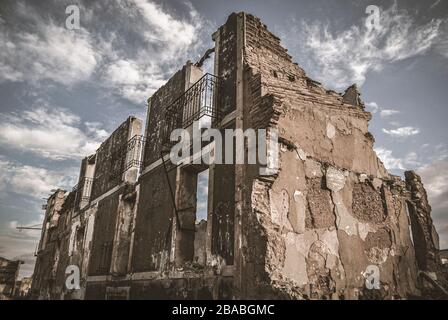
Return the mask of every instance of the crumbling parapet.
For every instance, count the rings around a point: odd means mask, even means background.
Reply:
[[[78,212],[87,206],[89,203],[92,190],[95,168],[96,158],[96,154],[94,154],[84,158],[81,163],[80,171],[77,185],[73,188],[76,190],[75,206],[75,210]]]
[[[117,209],[117,219],[113,245],[111,267],[111,273],[115,275],[125,275],[128,271],[128,264],[131,246],[131,236],[134,218],[138,200],[138,193],[133,185],[127,185],[124,191],[119,196],[119,200]]]
[[[365,112],[357,90],[353,86],[344,96],[325,89],[318,83],[308,78],[303,70],[295,64],[274,35],[256,17],[241,13],[235,15],[236,23],[230,17],[226,24],[242,25],[242,32],[236,35],[244,38],[242,53],[244,65],[241,85],[243,94],[243,115],[249,114],[253,117],[243,117],[243,128],[270,128],[278,130],[280,147],[279,172],[271,176],[261,176],[248,165],[244,166],[243,185],[237,187],[243,191],[241,236],[237,272],[244,280],[235,288],[236,296],[254,298],[265,297],[347,299],[405,297],[418,294],[416,286],[416,271],[406,213],[402,196],[395,188],[393,180],[373,150],[373,140],[368,130],[369,113]],[[370,265],[378,267],[381,275],[381,290],[373,292],[366,289],[364,274]]]
[[[436,272],[440,272],[439,242],[439,238],[431,217],[431,207],[429,204],[426,191],[419,175],[413,171],[405,171],[406,187],[409,192],[408,209],[411,222],[412,232],[416,257],[419,269],[423,271]]]
[[[365,108],[365,103],[361,100],[359,91],[356,84],[354,84],[352,85],[346,89],[343,95],[343,99],[344,103],[346,103],[352,105],[356,107],[359,107],[363,109]]]

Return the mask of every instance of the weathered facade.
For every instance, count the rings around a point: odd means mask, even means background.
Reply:
[[[24,277],[20,280],[16,281],[16,283],[14,293],[14,299],[16,299],[25,300],[29,298],[31,290],[32,281],[32,277]]]
[[[131,117],[106,140],[96,153],[83,160],[78,185],[70,194],[59,190],[49,199],[33,282],[33,297],[60,299],[205,299],[283,298],[288,299],[387,299],[421,296],[420,270],[432,272],[433,280],[439,284],[438,240],[430,218],[430,210],[422,184],[415,173],[406,173],[406,182],[388,173],[373,150],[374,139],[367,129],[371,114],[366,111],[356,86],[351,86],[342,94],[331,91],[309,78],[291,58],[275,36],[257,18],[245,13],[231,14],[226,23],[214,33],[214,76],[204,75],[199,64],[188,63],[148,100],[148,114],[144,136],[141,121]],[[192,131],[192,122],[203,118],[209,118],[211,126],[218,129],[264,129],[278,132],[278,146],[268,145],[268,154],[278,151],[279,171],[263,171],[262,164],[171,164],[169,137],[173,129],[182,128]],[[205,170],[209,173],[207,221],[197,220],[197,175]],[[80,268],[80,290],[65,288],[65,270],[70,264]],[[380,289],[366,289],[365,273],[371,265],[379,269]],[[213,157],[218,146],[215,142],[202,145],[202,153]]]

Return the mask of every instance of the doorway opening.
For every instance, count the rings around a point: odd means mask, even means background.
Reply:
[[[209,171],[207,166],[201,165],[190,165],[180,169],[180,180],[178,184],[177,195],[177,201],[180,227],[176,231],[176,248],[175,259],[176,265],[180,266],[186,263],[190,263],[194,265],[205,265],[206,259],[206,244],[208,201],[208,189]]]

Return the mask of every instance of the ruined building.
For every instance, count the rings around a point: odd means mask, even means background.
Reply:
[[[91,155],[82,160],[78,185],[71,191],[57,190],[48,200],[32,287],[33,297],[43,299],[208,299],[278,298],[283,299],[389,299],[422,296],[424,288],[435,288],[440,282],[437,234],[433,228],[425,192],[418,176],[412,172],[406,173],[406,181],[389,174],[373,150],[374,139],[367,129],[371,114],[366,111],[356,86],[350,86],[343,95],[330,90],[306,76],[304,70],[294,63],[278,39],[254,16],[240,12],[229,16],[226,23],[213,34],[214,48],[206,53],[214,52],[214,75],[203,73],[201,66],[204,59],[195,64],[188,62],[148,99],[148,114],[145,127],[140,119],[130,117]],[[216,129],[265,129],[278,132],[279,170],[260,174],[261,164],[192,164],[174,165],[169,159],[170,132],[177,128],[190,129],[194,120],[203,118]],[[199,222],[197,196],[198,175],[208,169],[207,218]],[[72,265],[80,269],[80,289],[66,287],[66,267]],[[367,289],[365,276],[369,266],[378,267],[379,289]],[[217,145],[212,141],[202,145],[203,154],[214,155]],[[268,154],[276,151],[275,146],[268,144]]]
[[[24,277],[20,280],[16,281],[14,293],[14,299],[19,300],[23,300],[28,299],[30,293],[32,282],[32,277]]]

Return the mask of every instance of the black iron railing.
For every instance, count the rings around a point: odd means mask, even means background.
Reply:
[[[142,153],[144,149],[145,141],[145,140],[144,136],[140,135],[136,135],[128,141],[126,147],[126,159],[124,165],[123,172],[124,172],[134,167],[136,168],[140,168],[142,164]]]
[[[82,190],[80,194],[80,200],[83,201],[89,201],[93,183],[93,178],[84,177],[81,182],[82,188]]]
[[[109,173],[109,179],[119,181],[123,173],[132,168],[141,168],[142,164],[142,152],[144,148],[145,138],[141,135],[136,135],[129,140],[117,148],[116,148],[111,156],[115,161],[116,165],[112,167]]]
[[[216,100],[217,98],[217,92],[220,85],[219,78],[213,75],[207,73],[194,84],[184,93],[170,104],[166,109],[165,114],[165,125],[162,130],[162,143],[164,146],[171,145],[170,138],[171,132],[175,129],[189,127],[194,121],[198,121],[202,118],[206,121],[210,121],[210,125],[214,126],[220,118]]]
[[[93,178],[85,177],[84,176],[80,182],[74,187],[73,186],[73,191],[76,192],[75,199],[76,209],[80,209],[81,203],[84,202],[89,202],[92,189],[93,182]]]

